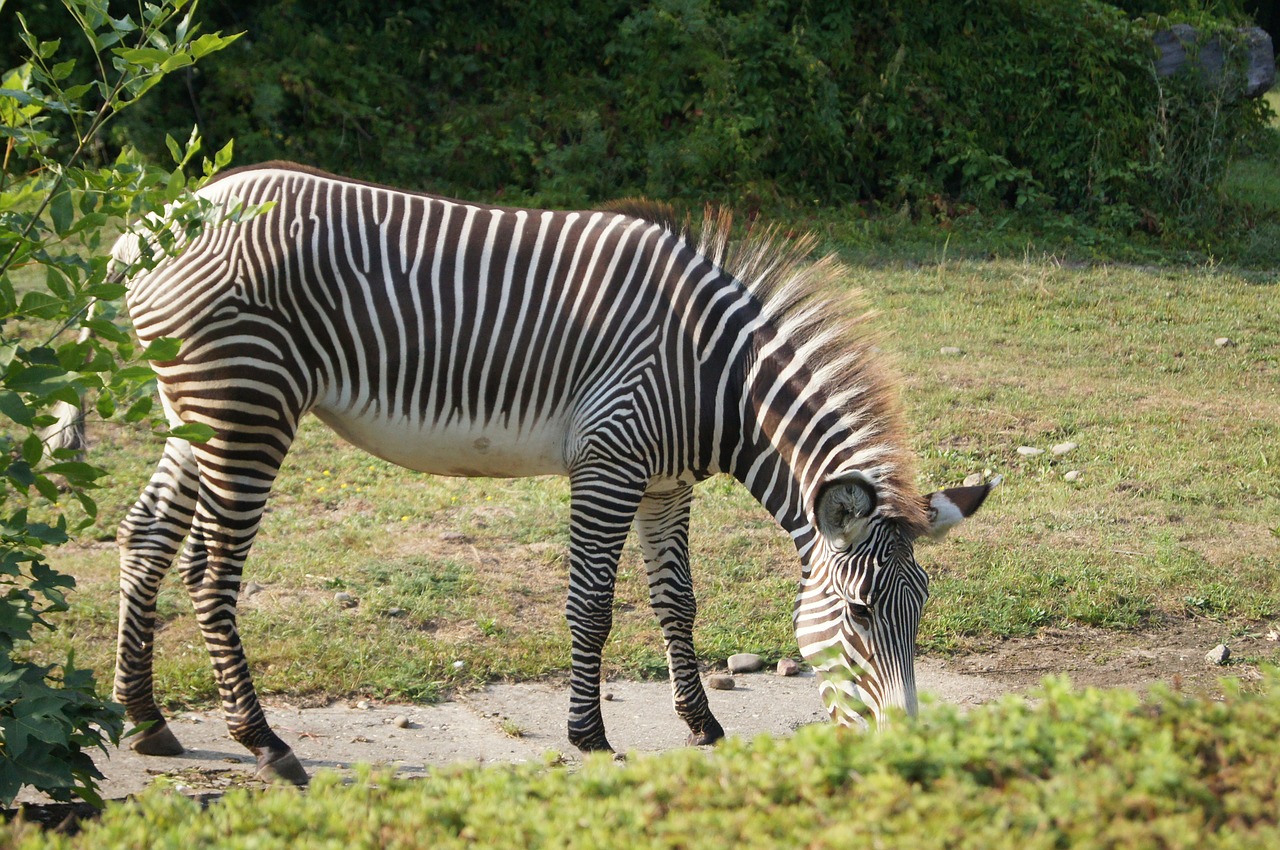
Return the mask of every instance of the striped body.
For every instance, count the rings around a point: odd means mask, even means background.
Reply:
[[[231,172],[200,192],[221,207],[270,204],[265,213],[209,227],[179,254],[131,283],[127,305],[140,339],[183,338],[177,360],[155,364],[170,420],[210,424],[217,435],[204,445],[171,439],[151,483],[121,526],[122,598],[116,693],[135,721],[161,721],[137,745],[141,751],[173,750],[152,693],[150,651],[158,582],[186,538],[179,563],[211,652],[232,734],[258,754],[261,772],[301,781],[306,775],[262,717],[235,628],[235,594],[267,497],[302,416],[312,411],[350,442],[392,462],[423,472],[468,476],[569,475],[571,483],[570,584],[566,612],[573,640],[569,739],[584,749],[608,749],[599,710],[600,657],[609,630],[617,557],[634,521],[649,575],[652,603],[666,637],[676,708],[698,743],[724,734],[707,706],[691,641],[695,610],[686,543],[693,483],[722,471],[742,480],[794,538],[803,564],[795,621],[802,653],[828,674],[824,694],[835,718],[852,723],[861,698],[877,716],[892,706],[915,710],[912,651],[927,584],[911,553],[911,539],[928,530],[927,503],[918,496],[892,390],[849,323],[822,318],[823,291],[843,282],[838,263],[806,261],[807,245],[765,238],[727,246],[728,221],[709,216],[699,245],[645,207],[605,212],[558,212],[487,207],[393,190],[280,164]],[[116,251],[125,262],[137,246],[126,237]]]

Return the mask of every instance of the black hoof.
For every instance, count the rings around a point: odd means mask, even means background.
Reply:
[[[309,776],[291,749],[282,750],[263,749],[258,757],[254,778],[268,783],[306,786],[309,782]]]
[[[587,754],[595,752],[604,752],[613,753],[614,749],[609,743],[603,734],[600,735],[579,739],[570,738],[571,743],[583,753]]]
[[[724,731],[720,724],[715,719],[711,719],[703,728],[701,731],[691,731],[686,743],[691,746],[700,746],[713,745],[725,737]]]
[[[142,755],[155,756],[177,756],[185,752],[184,748],[168,727],[166,721],[160,720],[153,725],[133,736],[131,747],[134,751]]]

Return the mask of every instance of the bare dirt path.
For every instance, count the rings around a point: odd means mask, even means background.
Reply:
[[[497,684],[437,705],[398,705],[362,702],[340,703],[321,708],[299,708],[268,702],[268,718],[313,774],[322,770],[350,771],[357,764],[385,765],[403,776],[418,776],[435,766],[463,762],[487,764],[539,761],[554,753],[571,761],[579,757],[566,738],[567,687],[564,683]],[[1048,630],[1032,639],[1006,641],[980,651],[944,658],[921,657],[916,668],[923,701],[972,706],[1033,689],[1045,676],[1064,673],[1080,686],[1145,688],[1160,682],[1195,693],[1213,693],[1224,676],[1256,680],[1258,661],[1274,662],[1280,645],[1265,636],[1266,628],[1228,638],[1219,623],[1192,620],[1158,632],[1125,634],[1086,629]],[[139,792],[160,777],[166,777],[187,793],[209,793],[252,782],[253,758],[229,737],[218,711],[180,713],[171,720],[173,730],[189,751],[177,758],[141,757],[124,748],[97,757],[106,778],[101,791],[110,800]],[[729,734],[749,739],[761,733],[784,735],[807,723],[826,722],[812,673],[786,678],[769,671],[735,677],[735,690],[709,692],[713,709]],[[616,681],[606,684],[605,718],[612,743],[623,752],[652,752],[681,747],[687,731],[673,713],[667,683]],[[1238,660],[1222,668],[1207,664],[1204,653],[1225,639]],[[41,796],[29,793],[19,800],[39,804]]]

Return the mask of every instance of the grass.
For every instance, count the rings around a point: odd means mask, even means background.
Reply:
[[[787,212],[797,228],[813,229],[855,266],[900,373],[925,487],[951,486],[975,471],[1006,478],[982,512],[941,544],[917,550],[934,590],[920,630],[925,653],[963,652],[1053,626],[1080,624],[1121,631],[1152,629],[1179,618],[1209,617],[1236,631],[1280,617],[1280,135],[1279,131],[1234,163],[1224,183],[1223,226],[1197,248],[1115,236],[1069,221],[974,214],[948,221],[902,215],[867,218],[856,210]],[[261,691],[304,703],[356,695],[431,700],[459,686],[560,675],[569,666],[568,634],[561,615],[566,587],[568,484],[557,479],[467,481],[415,475],[353,450],[312,418],[303,428],[284,468],[245,578],[263,588],[242,602],[242,631]],[[797,654],[789,616],[799,568],[792,545],[737,483],[719,478],[698,487],[691,545],[700,615],[696,644],[708,664],[750,650],[770,660]],[[110,682],[116,615],[114,527],[147,479],[161,445],[143,429],[92,423],[92,459],[114,471],[100,494],[101,528],[58,552],[56,566],[79,578],[70,612],[34,652],[57,657],[70,650]],[[174,575],[161,594],[157,662],[158,693],[173,706],[206,705],[214,700],[212,677],[185,594]],[[620,564],[614,631],[606,652],[607,675],[665,677],[665,653],[648,605],[643,563],[632,544]],[[1021,457],[1018,446],[1045,448],[1069,440],[1079,447],[1063,456]],[[339,590],[357,598],[351,609],[334,602]]]
[[[1280,303],[1275,287],[1223,269],[1076,265],[1030,257],[1015,261],[889,264],[859,272],[859,283],[880,310],[886,348],[895,353],[927,487],[950,486],[974,471],[1005,475],[1005,482],[981,513],[943,543],[917,551],[933,580],[933,596],[922,623],[921,648],[928,653],[964,651],[1050,626],[1077,623],[1119,630],[1154,628],[1171,618],[1210,617],[1237,624],[1280,617]],[[287,462],[245,577],[263,587],[244,601],[242,630],[261,691],[304,703],[354,695],[425,700],[488,680],[544,678],[568,669],[568,638],[561,614],[566,590],[567,484],[558,479],[468,481],[411,474],[358,452],[311,419]],[[739,485],[721,478],[698,488],[692,544],[700,609],[697,639],[702,658],[712,664],[737,651],[755,651],[772,660],[796,653],[789,616],[799,565],[789,542]],[[61,630],[38,651],[59,654],[71,648],[109,682],[116,617],[114,544],[89,538],[58,553],[59,565],[80,580]],[[171,705],[207,704],[214,696],[209,664],[176,575],[161,596],[157,665],[158,690]],[[620,567],[614,634],[605,652],[609,675],[664,677],[664,650],[647,602],[643,563],[630,545]],[[160,445],[141,430],[98,423],[92,457],[116,470],[100,497],[106,537],[144,482]],[[1080,445],[1065,456],[1021,457],[1019,445],[1047,448],[1068,439]],[[352,593],[358,604],[348,610],[333,601],[337,591]]]

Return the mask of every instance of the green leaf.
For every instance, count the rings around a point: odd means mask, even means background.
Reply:
[[[131,423],[140,421],[146,417],[150,413],[153,406],[153,402],[151,396],[144,396],[133,403],[126,411],[124,415],[125,421]]]
[[[32,433],[24,439],[22,447],[22,457],[29,465],[33,466],[39,463],[43,456],[44,450],[44,445],[38,434]]]
[[[10,390],[0,390],[0,414],[25,427],[31,427],[34,419],[34,413],[26,404],[18,394]]]
[[[176,358],[179,352],[182,342],[181,338],[170,338],[162,337],[153,340],[141,354],[141,358],[150,361],[163,362],[170,361]]]
[[[51,70],[52,76],[55,81],[60,81],[67,78],[73,72],[76,62],[73,58],[59,63],[55,64]]]
[[[95,403],[95,408],[99,415],[104,419],[108,419],[112,417],[116,410],[116,406],[114,396],[107,391],[100,393]]]
[[[18,309],[19,313],[28,317],[44,319],[53,319],[60,312],[63,301],[52,294],[42,290],[31,290],[24,294]]]
[[[171,134],[166,134],[165,139],[165,144],[168,149],[173,162],[181,164],[183,157],[178,144]]]
[[[59,389],[70,385],[72,378],[65,370],[57,366],[33,366],[20,370],[17,374],[9,376],[5,383],[9,390],[29,393],[39,396],[48,395]]]
[[[68,461],[49,465],[45,470],[46,473],[62,475],[73,483],[86,483],[95,481],[107,474],[106,470],[88,463],[77,461]]]
[[[49,207],[50,215],[55,231],[60,237],[65,235],[70,231],[75,215],[75,208],[72,195],[69,189],[64,186],[54,194]]]
[[[215,154],[214,163],[215,170],[222,170],[233,160],[234,140],[231,140]]]
[[[170,430],[167,435],[196,443],[204,443],[213,438],[217,433],[215,429],[203,423],[185,423]]]
[[[158,48],[115,48],[111,52],[131,65],[140,66],[150,66],[162,63],[170,57],[170,51]]]
[[[117,385],[148,380],[154,377],[154,371],[148,366],[142,365],[123,368],[114,374],[112,383]]]

